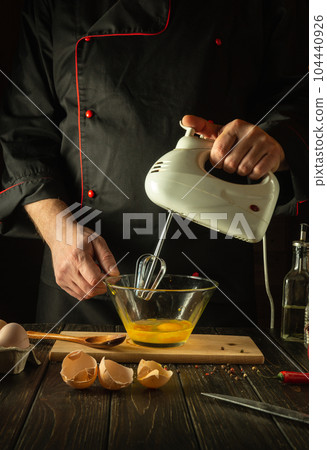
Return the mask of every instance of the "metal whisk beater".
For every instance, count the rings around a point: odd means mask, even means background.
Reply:
[[[156,289],[166,272],[166,264],[164,260],[159,257],[166,235],[167,231],[172,219],[173,215],[172,211],[169,211],[167,219],[159,238],[158,243],[153,254],[144,254],[139,257],[136,264],[135,275],[136,296],[145,300],[150,300],[153,294],[152,290]],[[159,269],[156,275],[155,274],[156,267],[159,263]],[[154,276],[154,280],[151,282]]]

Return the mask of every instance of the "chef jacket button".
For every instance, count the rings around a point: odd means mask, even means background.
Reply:
[[[95,191],[93,190],[89,190],[88,193],[88,197],[90,198],[94,198],[95,196]]]
[[[87,42],[91,41],[91,37],[88,36],[83,39]]]
[[[91,110],[87,110],[85,113],[86,118],[92,118],[94,114],[95,113]]]
[[[217,38],[215,41],[215,42],[217,46],[221,46],[222,44],[222,42],[220,38]]]

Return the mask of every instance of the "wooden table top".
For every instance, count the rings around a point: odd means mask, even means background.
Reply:
[[[285,384],[276,379],[262,377],[275,375],[282,370],[308,370],[308,360],[306,350],[302,344],[280,342],[278,338],[268,338],[254,328],[244,329],[200,328],[195,333],[246,335],[251,337],[265,355],[265,363],[257,367],[261,375],[250,365],[232,365],[235,372],[230,374],[221,365],[167,364],[175,373],[167,385],[157,390],[148,390],[135,380],[129,387],[120,391],[108,391],[101,387],[98,380],[89,389],[77,391],[71,388],[62,381],[60,374],[61,363],[48,361],[48,353],[53,343],[48,341],[38,345],[34,351],[42,363],[39,367],[28,362],[22,374],[5,376],[0,383],[0,449],[7,449],[119,449],[219,449],[308,449],[308,425],[290,420],[271,416],[263,413],[202,396],[200,392],[219,393],[258,400],[307,413],[309,405],[307,385],[295,385]],[[123,331],[122,327],[87,326],[88,325],[58,325],[52,332],[59,332],[64,330],[97,331]],[[52,325],[40,324],[29,325],[24,328],[34,330],[49,331]],[[136,373],[137,364],[125,364]]]

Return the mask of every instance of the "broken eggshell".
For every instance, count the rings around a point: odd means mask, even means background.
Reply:
[[[119,390],[128,386],[132,383],[134,374],[133,369],[126,367],[115,362],[111,360],[105,360],[105,357],[103,357],[99,365],[98,377],[101,385],[105,388],[111,390]]]
[[[94,382],[96,378],[98,369],[97,362],[94,358],[87,354],[82,351],[73,351],[66,356],[63,361],[62,365],[62,369],[60,373],[64,382],[70,386],[76,389],[84,389],[90,387]]]
[[[173,372],[169,370],[165,370],[162,365],[152,360],[148,361],[141,359],[138,366],[137,373],[137,379],[143,386],[154,389],[159,388],[165,385],[169,380],[173,374]]]

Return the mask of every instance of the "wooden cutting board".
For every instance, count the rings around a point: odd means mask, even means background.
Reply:
[[[117,362],[132,363],[138,363],[142,358],[147,360],[152,359],[161,363],[219,363],[264,364],[264,356],[250,337],[246,336],[210,335],[200,334],[202,335],[192,334],[187,343],[180,347],[164,348],[159,348],[143,347],[135,344],[127,337],[125,341],[121,344],[108,350],[95,349],[79,344],[61,341],[56,341],[50,352],[49,356],[50,360],[58,361],[62,361],[65,356],[72,351],[77,350],[82,350],[94,357],[97,361],[101,360],[104,355],[106,359],[111,359]],[[104,335],[108,333],[94,332],[70,332],[66,331],[61,334],[75,336]]]

